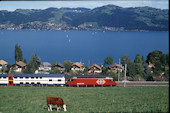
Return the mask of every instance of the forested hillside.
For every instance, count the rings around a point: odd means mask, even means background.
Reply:
[[[91,30],[133,30],[162,31],[169,31],[169,10],[164,10],[148,7],[125,8],[124,8],[112,5],[105,5],[107,6],[98,7],[93,9],[81,8],[49,8],[44,10],[30,9],[18,9],[12,12],[7,11],[5,10],[1,10],[0,13],[0,29],[49,29],[54,30],[69,29],[73,29],[80,30],[78,29]]]

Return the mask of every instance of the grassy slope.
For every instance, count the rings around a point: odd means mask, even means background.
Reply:
[[[169,97],[168,88],[170,87],[129,87],[125,88],[121,87],[101,87],[95,88],[91,87],[85,88],[78,88],[70,87],[72,88],[64,87],[0,87],[0,112],[5,113],[48,113],[46,103],[46,96],[53,96],[62,97],[64,100],[67,105],[68,103],[68,113],[78,113],[101,112],[161,112],[168,112],[169,110]],[[54,111],[49,113],[56,113],[55,109]],[[64,111],[62,110],[61,109],[60,113]]]

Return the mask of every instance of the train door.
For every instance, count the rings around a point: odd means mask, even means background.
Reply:
[[[8,86],[13,86],[13,74],[9,74],[8,77]]]

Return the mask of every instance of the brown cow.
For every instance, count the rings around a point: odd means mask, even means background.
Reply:
[[[63,108],[65,112],[66,110],[67,112],[66,107],[68,105],[64,104],[64,103],[63,99],[59,97],[47,97],[46,99],[47,101],[48,111],[52,111],[52,104],[53,106],[57,105],[57,111],[61,108]]]

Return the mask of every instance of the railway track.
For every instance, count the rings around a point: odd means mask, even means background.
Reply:
[[[169,86],[169,82],[168,81],[164,82],[166,81],[126,81],[126,87],[131,86]],[[122,81],[118,81],[120,82],[116,81],[118,87],[124,87],[124,82]]]

